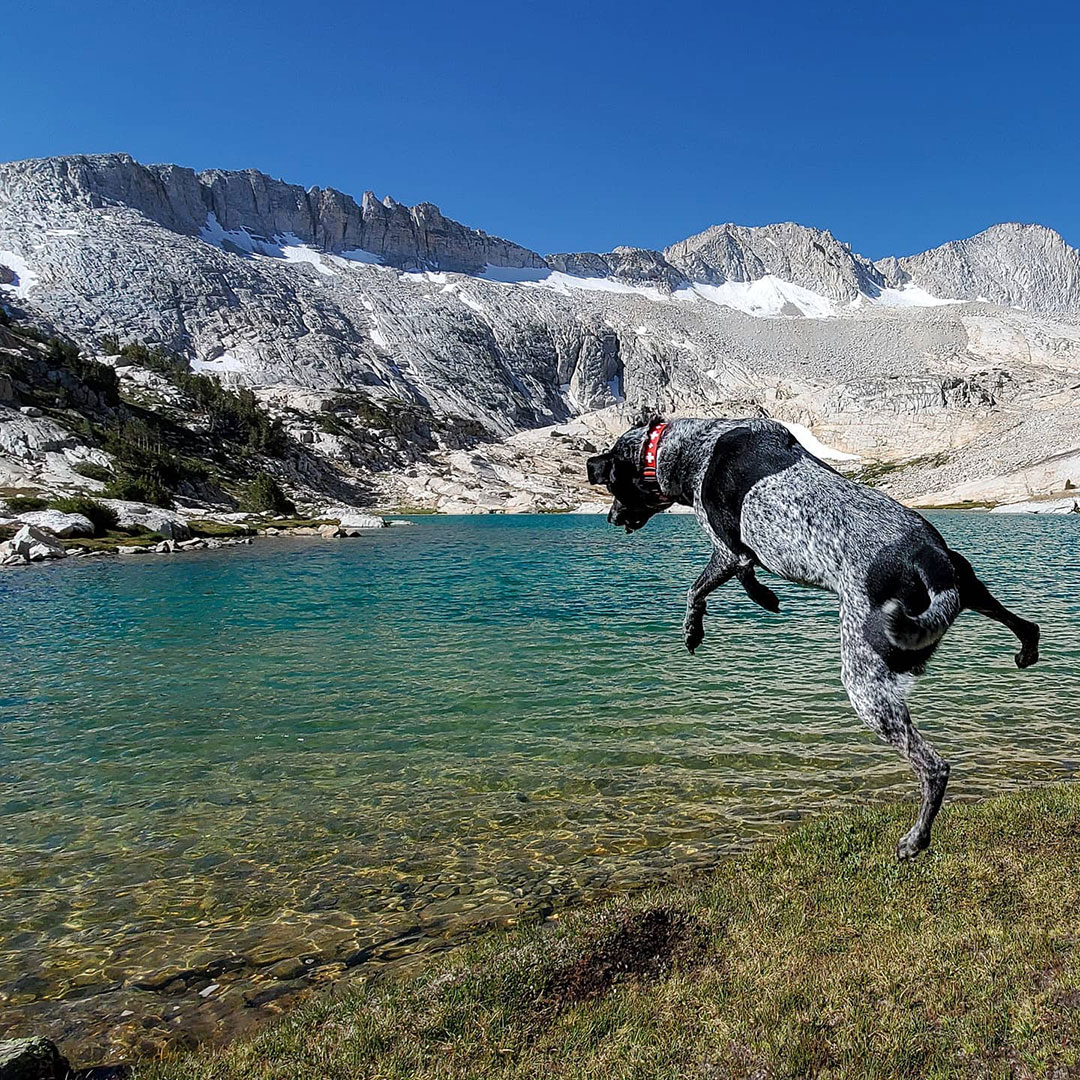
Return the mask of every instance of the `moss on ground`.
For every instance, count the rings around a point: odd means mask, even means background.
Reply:
[[[420,977],[377,981],[297,1009],[282,1021],[219,1052],[200,1052],[138,1069],[140,1080],[335,1080],[374,1078],[716,1078],[1058,1077],[1078,1075],[1080,1057],[1080,785],[1060,785],[943,810],[932,851],[912,864],[897,864],[893,846],[914,812],[911,806],[878,806],[828,816],[732,859],[688,885],[670,886],[539,926],[488,935],[466,949],[435,959]]]
[[[77,548],[86,551],[112,551],[122,546],[153,546],[165,539],[160,533],[143,530],[129,529],[131,530],[109,530],[105,535],[95,538],[66,538],[58,541],[67,549]]]
[[[211,538],[228,538],[250,536],[256,532],[256,528],[250,525],[241,523],[228,523],[199,519],[195,519],[188,522],[190,528],[194,537]]]

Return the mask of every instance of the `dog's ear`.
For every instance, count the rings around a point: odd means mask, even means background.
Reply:
[[[614,468],[614,457],[611,452],[590,457],[587,462],[588,481],[594,485],[606,485],[612,481]]]

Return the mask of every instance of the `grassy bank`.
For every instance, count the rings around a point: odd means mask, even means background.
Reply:
[[[143,1080],[531,1077],[748,1078],[815,1077],[1063,1077],[1080,1075],[1080,784],[1039,789],[971,805],[949,805],[939,819],[934,850],[913,864],[897,865],[893,850],[913,811],[909,806],[873,808],[831,816],[745,854],[689,885],[673,886],[565,917],[557,923],[487,936],[467,949],[435,961],[421,977],[372,984],[300,1009],[283,1022],[215,1054],[197,1054],[138,1072]]]

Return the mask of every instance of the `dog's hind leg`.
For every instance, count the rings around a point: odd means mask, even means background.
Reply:
[[[1040,630],[1037,624],[1024,619],[1005,608],[990,592],[986,586],[976,575],[970,563],[962,555],[950,550],[949,555],[957,574],[957,580],[962,606],[985,616],[1006,626],[1020,641],[1021,647],[1015,658],[1016,665],[1022,669],[1033,665],[1039,658],[1039,647]]]
[[[779,599],[773,591],[756,579],[754,563],[746,556],[741,556],[736,573],[737,578],[750,599],[766,610],[777,614],[780,610]]]
[[[739,561],[735,553],[725,546],[716,545],[705,568],[688,591],[686,611],[683,624],[684,642],[691,655],[704,639],[704,629],[703,618],[706,613],[706,599],[709,594],[735,576],[739,567]]]
[[[882,740],[895,748],[906,760],[918,778],[921,790],[920,808],[916,822],[898,844],[897,855],[901,860],[910,859],[929,846],[932,826],[942,802],[949,776],[949,766],[925,740],[911,720],[902,679],[911,677],[895,675],[862,636],[862,619],[857,625],[845,624],[842,611],[842,676],[849,699],[860,718]]]

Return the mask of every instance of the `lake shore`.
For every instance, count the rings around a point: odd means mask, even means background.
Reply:
[[[933,850],[913,864],[896,864],[893,842],[911,814],[909,805],[886,805],[827,815],[682,884],[669,885],[512,932],[492,933],[466,949],[435,959],[414,977],[372,982],[300,1007],[286,1019],[219,1051],[196,1053],[136,1069],[142,1080],[234,1080],[381,1077],[614,1077],[911,1076],[1070,1075],[1080,1060],[1080,786],[1046,786],[974,803],[947,805],[939,821]]]

